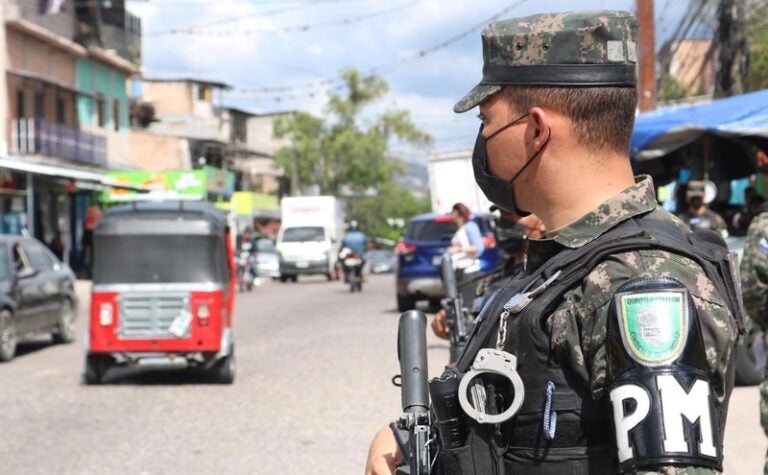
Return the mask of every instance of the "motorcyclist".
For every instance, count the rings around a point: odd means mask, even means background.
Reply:
[[[355,220],[351,220],[347,227],[347,231],[342,240],[340,248],[340,252],[346,248],[358,255],[362,261],[362,267],[364,268],[366,260],[365,255],[368,244],[368,239],[366,235],[359,230],[359,223]]]

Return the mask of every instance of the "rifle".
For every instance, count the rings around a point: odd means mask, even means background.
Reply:
[[[412,310],[402,314],[399,321],[398,336],[398,355],[401,371],[401,400],[403,412],[398,420],[390,425],[404,458],[404,465],[397,468],[397,475],[430,475],[432,467],[432,447],[434,443],[429,408],[429,396],[427,384],[426,316],[420,311]]]
[[[456,362],[466,346],[468,335],[467,323],[462,296],[459,292],[452,260],[450,255],[446,253],[442,256],[441,266],[442,279],[445,287],[446,297],[443,302],[443,307],[445,308],[448,323],[451,328],[450,341],[450,353],[449,360],[451,363]]]

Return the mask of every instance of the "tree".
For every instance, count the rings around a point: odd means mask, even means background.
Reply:
[[[679,100],[688,96],[686,89],[674,78],[668,74],[664,74],[661,79],[661,83],[658,90],[658,97],[659,101],[664,102]]]
[[[347,219],[355,219],[360,223],[361,229],[370,235],[395,240],[400,237],[401,230],[387,224],[387,218],[409,219],[412,215],[429,211],[429,199],[415,197],[410,191],[395,184],[394,178],[403,172],[404,162],[390,150],[390,144],[395,140],[420,146],[429,144],[432,138],[413,124],[407,110],[391,108],[375,116],[365,116],[366,108],[383,98],[389,89],[385,81],[375,75],[364,76],[352,68],[341,71],[344,88],[342,93],[330,93],[324,117],[317,117],[304,111],[274,119],[274,137],[289,139],[290,144],[276,151],[275,164],[284,169],[291,182],[291,194],[297,195],[311,185],[318,186],[321,194],[347,197]]]
[[[768,27],[768,7],[764,1],[760,1],[750,6],[747,31],[749,50],[748,71],[746,81],[746,91],[752,91],[768,88]]]
[[[353,68],[341,71],[344,88],[344,94],[330,93],[325,117],[319,118],[305,112],[301,112],[276,119],[274,126],[274,135],[278,138],[289,138],[291,143],[277,151],[275,158],[276,164],[284,169],[292,181],[292,195],[312,184],[317,185],[322,194],[339,195],[343,193],[358,194],[370,189],[377,189],[392,180],[394,175],[402,171],[402,160],[390,152],[390,143],[394,140],[421,145],[431,142],[431,137],[411,123],[409,112],[401,109],[391,109],[365,122],[361,116],[366,108],[382,98],[388,90],[387,84],[377,75],[363,76]]]
[[[379,193],[375,196],[361,197],[347,201],[346,213],[348,218],[357,220],[361,227],[368,235],[395,241],[402,237],[402,229],[391,224],[387,220],[407,220],[415,215],[428,212],[431,206],[429,196],[417,197],[407,190],[391,181],[378,189]]]

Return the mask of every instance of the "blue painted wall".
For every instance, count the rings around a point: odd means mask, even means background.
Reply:
[[[129,128],[129,112],[126,88],[127,76],[123,73],[90,58],[86,57],[77,60],[76,69],[77,88],[84,92],[95,95],[101,93],[105,102],[105,118],[104,129],[114,131],[114,109],[113,102],[116,98],[119,102],[119,132],[127,132]],[[77,101],[77,110],[78,120],[81,127],[98,127],[98,119],[96,113],[96,98],[80,96]]]

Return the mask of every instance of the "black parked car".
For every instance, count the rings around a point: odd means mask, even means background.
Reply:
[[[42,244],[36,239],[13,235],[0,235],[0,362],[11,360],[15,355],[17,343],[23,339],[42,334],[51,333],[55,343],[71,343],[75,337],[75,321],[77,302],[74,284],[75,276],[69,267],[61,262]]]

